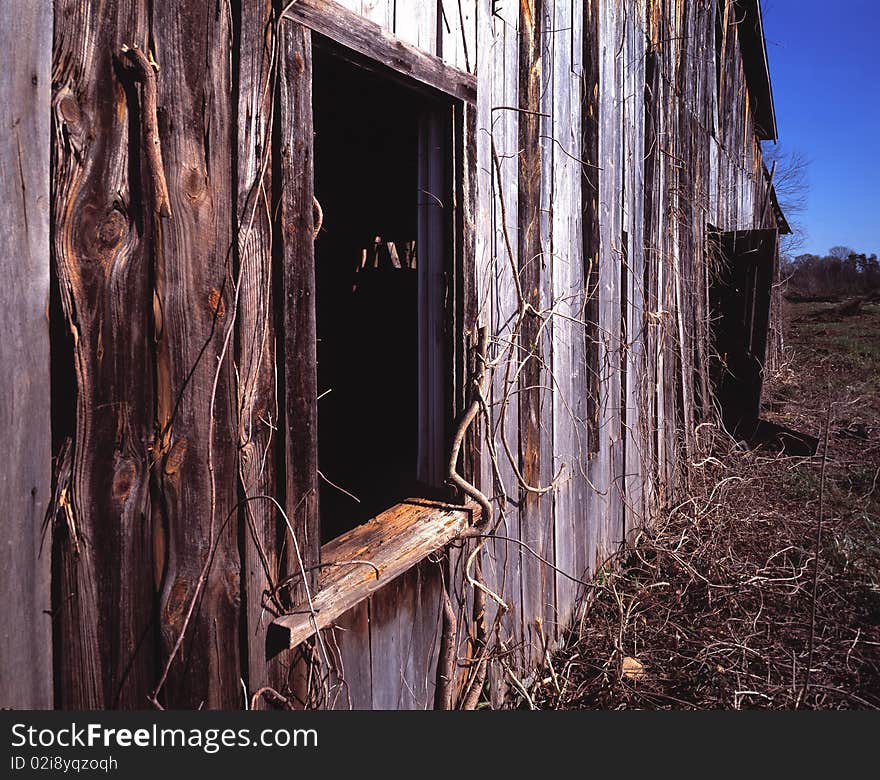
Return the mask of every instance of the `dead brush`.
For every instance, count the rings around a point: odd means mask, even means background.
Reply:
[[[854,567],[838,550],[841,543],[869,554],[877,549],[876,537],[871,541],[870,515],[851,503],[835,502],[835,491],[848,480],[846,465],[835,461],[833,450],[826,457],[794,459],[731,447],[722,452],[717,441],[715,454],[694,470],[691,499],[667,511],[620,552],[615,566],[590,585],[582,604],[581,619],[553,659],[555,675],[541,675],[530,693],[533,705],[541,708],[666,709],[806,708],[811,709],[880,708],[880,601],[877,584],[880,556]],[[826,530],[817,564],[815,552],[821,469],[825,464],[827,484]],[[809,486],[808,497],[792,495],[792,473]]]

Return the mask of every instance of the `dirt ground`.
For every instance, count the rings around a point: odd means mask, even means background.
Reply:
[[[855,316],[835,316],[832,304],[789,304],[786,363],[765,385],[763,418],[820,439],[816,457],[786,457],[764,449],[750,450],[718,435],[711,455],[695,468],[688,501],[657,518],[651,531],[641,532],[586,592],[578,626],[514,706],[559,709],[748,709],[811,709],[880,708],[880,305],[863,306]]]

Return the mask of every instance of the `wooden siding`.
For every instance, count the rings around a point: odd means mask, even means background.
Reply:
[[[50,574],[51,543],[43,535],[43,518],[49,499],[51,469],[49,295],[49,196],[50,162],[51,4],[5,0],[0,3],[0,41],[6,51],[16,51],[0,84],[0,113],[4,130],[0,144],[0,190],[4,204],[4,219],[0,229],[0,252],[6,263],[5,303],[0,310],[0,359],[7,379],[0,397],[0,431],[9,451],[0,478],[0,503],[4,512],[4,541],[1,560],[0,601],[15,613],[5,618],[0,632],[0,708],[43,709],[53,706],[52,681]]]
[[[723,232],[774,227],[734,13],[716,0],[391,0],[306,0],[283,21],[273,0],[229,6],[191,2],[185,9],[135,0],[103,4],[55,0],[52,163],[55,370],[77,386],[71,409],[55,398],[54,538],[56,695],[64,708],[145,707],[156,693],[163,707],[240,707],[242,679],[250,693],[269,685],[305,705],[368,708],[433,707],[444,587],[457,607],[455,646],[464,675],[481,626],[491,646],[488,695],[498,705],[512,677],[526,678],[573,622],[581,582],[593,575],[625,539],[686,488],[689,461],[701,452],[698,424],[714,420],[708,373],[708,225]],[[319,587],[314,377],[302,370],[315,360],[311,131],[311,27],[339,23],[341,6],[384,29],[382,52],[417,52],[422,84],[454,83],[462,100],[453,113],[453,170],[460,172],[449,219],[467,270],[446,301],[450,359],[457,381],[451,412],[460,411],[478,325],[489,326],[491,376],[484,412],[466,444],[463,469],[492,501],[498,531],[480,553],[485,585],[495,594],[478,613],[464,571],[474,539],[422,561],[355,605],[293,653],[265,660],[265,636],[273,612],[286,610]],[[149,46],[158,61],[158,120],[172,216],[158,214],[144,142],[147,100],[121,54],[123,44]],[[35,263],[28,335],[47,349],[36,307],[49,281],[36,244],[20,254]],[[37,451],[21,484],[35,485],[39,508],[48,501],[48,455]],[[18,535],[33,551],[37,538],[32,511]],[[331,697],[313,695],[314,665],[322,669]],[[305,569],[307,578],[291,592],[279,593],[279,583]],[[45,680],[34,683],[34,702],[48,703]],[[47,582],[37,577],[34,610]],[[44,363],[29,368],[39,382]]]

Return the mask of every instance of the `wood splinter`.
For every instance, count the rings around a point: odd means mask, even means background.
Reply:
[[[141,113],[142,132],[151,181],[151,187],[153,202],[153,211],[163,217],[169,219],[172,215],[169,196],[162,158],[157,113],[157,92],[156,71],[158,67],[153,59],[136,45],[122,45],[122,52],[129,62],[134,73],[143,85]]]

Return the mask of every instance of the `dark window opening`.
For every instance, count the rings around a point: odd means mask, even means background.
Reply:
[[[444,110],[424,95],[358,67],[317,46],[314,51],[313,87],[315,194],[323,213],[323,225],[315,243],[318,406],[319,511],[322,542],[333,538],[411,496],[431,494],[429,483],[437,484],[436,474],[425,468],[426,451],[440,448],[446,430],[436,430],[436,397],[445,391],[436,371],[427,370],[425,365],[444,345],[435,343],[438,329],[430,326],[442,313],[442,274],[431,273],[445,253],[444,215],[432,212],[450,201],[444,196],[445,177],[430,176],[446,151],[430,129]]]

